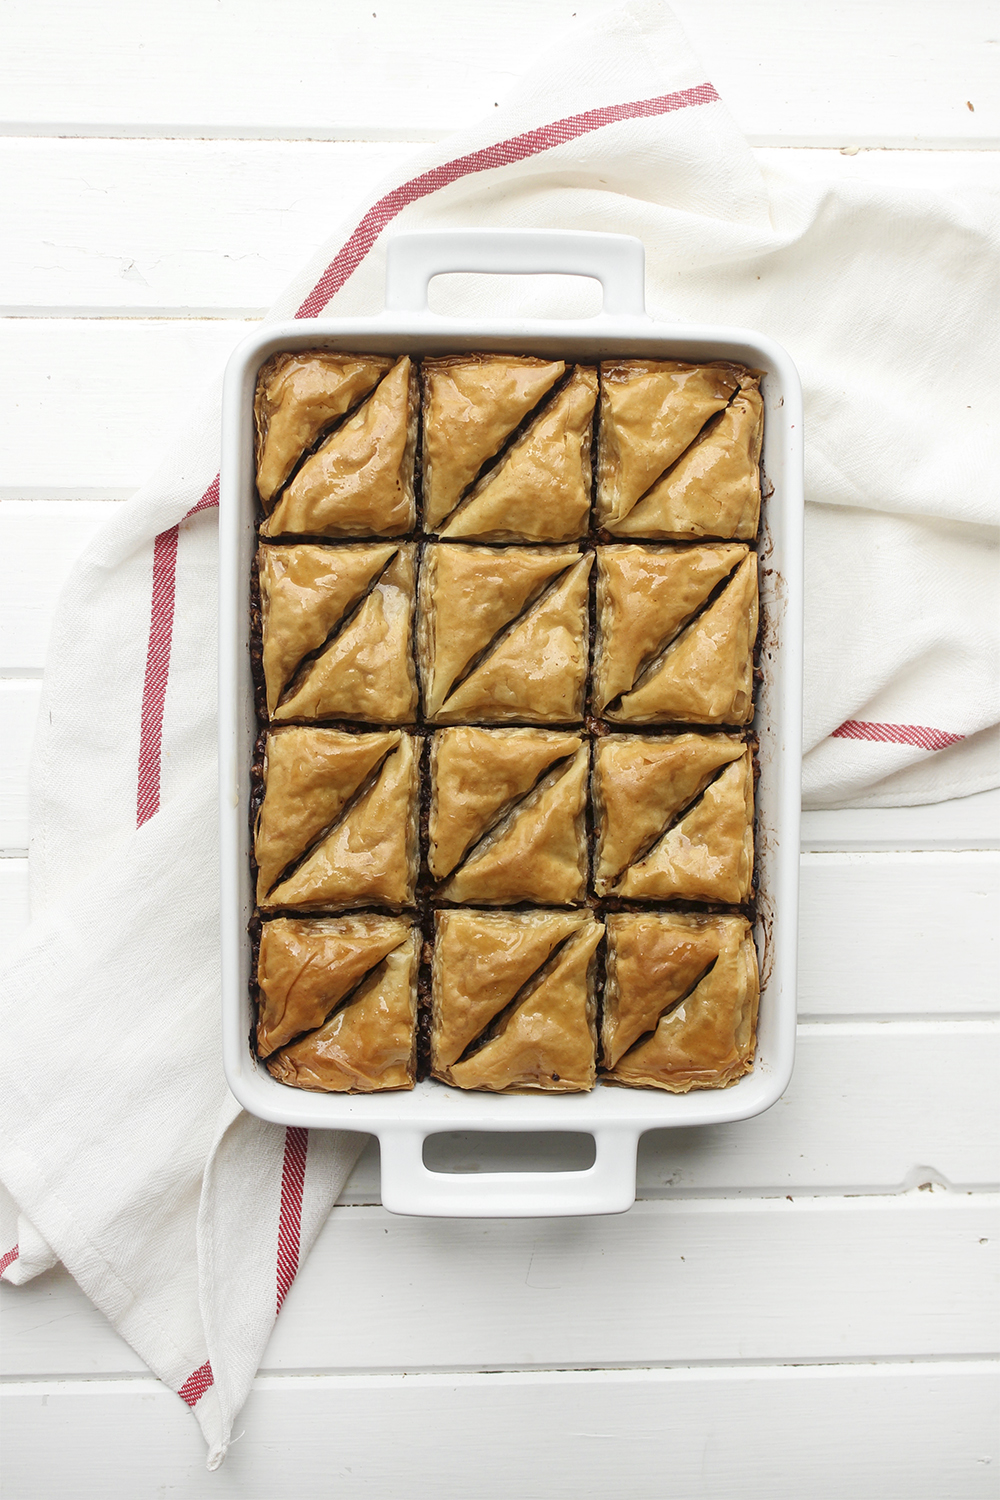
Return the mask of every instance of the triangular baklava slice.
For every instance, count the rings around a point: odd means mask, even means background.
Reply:
[[[677,361],[625,360],[601,364],[601,401],[598,464],[597,513],[599,525],[614,529],[696,438],[708,420],[727,405],[738,389],[742,370],[728,364],[693,365]]]
[[[565,541],[580,537],[587,531],[590,503],[593,412],[597,397],[597,374],[591,367],[577,367],[566,383],[497,464],[486,473],[440,527],[441,536],[491,542],[518,541]]]
[[[265,765],[265,793],[257,824],[255,855],[258,865],[258,905],[263,909],[330,910],[368,905],[404,906],[413,902],[417,868],[417,761],[411,737],[398,731],[355,735],[322,728],[288,727],[268,735]]]
[[[394,537],[412,530],[415,524],[414,470],[418,409],[416,375],[411,361],[405,357],[399,360],[367,399],[302,464],[261,527],[261,536]]]
[[[567,1092],[590,1089],[596,1080],[596,1045],[595,954],[604,929],[589,913],[448,911],[438,914],[432,981],[432,1074],[442,1080],[466,1089]]]
[[[262,924],[257,971],[259,998],[256,1036],[258,1056],[265,1057],[303,1033],[319,1028],[377,965],[410,935],[411,925],[396,917],[361,915],[352,917],[294,919],[277,917]]]
[[[418,692],[412,655],[412,623],[415,601],[414,546],[385,544],[369,546],[262,546],[258,554],[263,638],[263,665],[269,714],[276,720],[336,718],[395,724],[414,721]]]
[[[259,371],[254,410],[256,435],[257,486],[266,511],[271,509],[274,497],[301,458],[327,428],[371,392],[393,364],[390,356],[344,354],[322,350],[311,350],[294,353],[280,353],[268,360]]]
[[[428,825],[428,867],[435,881],[447,878],[467,853],[516,803],[520,802],[557,763],[573,757],[582,745],[580,737],[572,734],[530,729],[494,730],[458,726],[433,734],[430,756],[431,794]]]
[[[752,1068],[759,988],[757,958],[749,924],[743,917],[616,913],[607,918],[607,969],[602,1027],[602,1058],[608,1082],[680,1093],[693,1089],[727,1087]]]
[[[450,515],[485,464],[496,456],[527,415],[539,403],[565,371],[565,363],[521,356],[463,354],[425,359],[422,363],[423,397],[423,491],[425,528],[434,531]]]
[[[587,859],[585,816],[589,756],[585,743],[574,735],[546,735],[547,747],[531,744],[538,730],[482,731],[459,729],[441,734],[432,763],[432,798],[430,822],[430,863],[433,874],[444,865],[436,837],[438,826],[450,832],[463,827],[441,896],[453,902],[506,905],[526,901],[556,905],[578,902],[585,894]],[[529,772],[538,765],[540,773],[529,780]],[[449,736],[456,736],[458,745],[448,745]]]
[[[713,591],[748,556],[746,545],[724,543],[694,547],[601,546],[597,550],[597,640],[594,679],[594,708],[599,715],[631,688],[646,668],[705,604]]]
[[[268,1069],[280,1082],[302,1089],[327,1092],[364,1093],[386,1090],[413,1089],[416,1073],[417,972],[421,943],[418,931],[410,927],[319,1028],[271,1055],[267,1062]]]
[[[753,717],[753,652],[758,625],[757,557],[750,551],[698,613],[677,634],[668,635],[650,658],[641,659],[631,688],[607,701],[604,712],[608,719],[624,723],[648,723],[747,724]],[[614,627],[602,636],[600,680],[605,654],[613,664],[616,654],[610,642]],[[688,548],[683,553],[693,555],[708,549]]]
[[[598,740],[595,753],[594,796],[597,849],[594,886],[598,895],[638,900],[689,899],[737,904],[750,898],[753,864],[753,768],[750,748],[735,736],[683,734],[652,737],[613,735]]]
[[[480,722],[572,723],[582,719],[587,659],[588,576],[593,556],[553,549],[477,547],[436,543],[425,550],[420,583],[419,653],[427,719],[437,723]]]
[[[608,530],[617,535],[662,539],[681,539],[705,536],[754,539],[759,526],[761,494],[760,467],[763,427],[763,405],[757,377],[743,376],[740,390],[727,407],[709,422],[696,439],[623,519],[608,524]]]

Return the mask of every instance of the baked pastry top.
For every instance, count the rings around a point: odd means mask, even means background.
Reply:
[[[754,1048],[759,987],[756,953],[747,919],[739,916],[614,913],[607,918],[608,949],[602,1030],[602,1058],[609,1082],[678,1092],[727,1086],[751,1069]]]
[[[596,370],[580,365],[495,465],[485,472],[438,527],[440,536],[492,542],[535,541],[567,541],[584,535],[589,527],[592,422],[598,387]]]
[[[523,901],[564,906],[581,900],[586,893],[587,859],[585,816],[589,752],[580,736],[527,729],[491,730],[462,727],[440,731],[432,739],[428,866],[435,879],[444,881],[440,896],[455,902],[511,905]]]
[[[431,1075],[459,1087],[500,1092],[531,1090],[566,1092],[592,1088],[596,1078],[596,1008],[593,959],[604,930],[589,912],[492,912],[451,910],[437,913],[432,979]]]
[[[593,1088],[600,1065],[610,1082],[676,1091],[729,1085],[752,1065],[758,979],[749,922],[754,896],[754,750],[744,727],[753,719],[762,410],[759,375],[723,361],[613,360],[596,367],[530,356],[474,354],[421,359],[309,351],[275,356],[262,367],[255,401],[257,480],[263,511],[258,552],[259,612],[251,610],[260,736],[255,767],[254,854],[259,937],[257,1052],[277,1079],[300,1088],[351,1092],[410,1087],[425,1073],[463,1090],[565,1092]]]
[[[753,537],[759,516],[759,464],[763,409],[759,391],[759,378],[741,367],[719,362],[698,366],[677,361],[625,360],[602,363],[597,498],[598,523],[612,532],[654,537],[685,537],[702,535]],[[729,418],[711,419],[733,407]]]
[[[595,748],[594,795],[597,842],[594,885],[597,895],[614,895],[633,900],[689,900],[741,904],[751,895],[753,864],[753,774],[751,748],[735,736],[682,734],[651,737],[615,735],[600,739]]]
[[[412,544],[349,545],[333,548],[303,544],[292,546],[262,546],[258,554],[262,617],[263,663],[269,713],[274,720],[338,718],[390,724],[414,723],[417,705],[417,684],[412,652],[412,635],[415,600],[415,549]]]
[[[415,525],[414,468],[418,419],[417,378],[411,359],[404,357],[396,362],[368,398],[307,457],[277,499],[260,528],[261,536],[299,535],[341,537],[392,537],[410,532]]]
[[[418,649],[426,718],[433,723],[478,722],[572,723],[582,720],[587,662],[588,579],[593,556],[569,550],[513,547],[503,549],[453,544],[430,544],[424,551],[420,582]]]
[[[284,1004],[285,1013],[275,1035],[280,1035],[298,1018],[315,1027],[267,1056],[268,1070],[281,1082],[306,1090],[355,1093],[413,1088],[416,1075],[417,978],[420,947],[419,932],[407,923],[372,917],[350,919],[286,922],[279,919],[264,925],[258,974],[262,998],[262,1020]],[[285,1021],[290,1006],[297,1012]]]
[[[640,723],[744,724],[752,718],[752,655],[757,632],[757,557],[743,543],[686,546],[609,546],[597,548],[597,657],[594,676],[594,708],[612,721]]]
[[[565,373],[566,363],[531,357],[471,354],[447,356],[422,360],[423,402],[423,482],[425,527],[436,532],[475,481],[483,467],[495,459],[513,433]]]
[[[343,354],[321,350],[277,354],[266,362],[259,373],[254,409],[256,437],[257,489],[267,509],[303,454],[313,446],[324,430],[370,393],[394,363],[387,356]]]
[[[413,903],[417,871],[417,761],[411,737],[397,730],[376,734],[351,734],[331,729],[289,726],[268,734],[265,748],[264,797],[257,819],[254,847],[258,869],[257,902],[261,909],[331,910],[368,905],[405,906]]]

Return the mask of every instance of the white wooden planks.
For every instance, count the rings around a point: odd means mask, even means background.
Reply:
[[[820,1500],[931,1500],[983,1500],[995,1494],[997,1374],[987,1361],[726,1369],[377,1376],[373,1375],[260,1377],[237,1425],[237,1438],[221,1471],[206,1474],[200,1435],[180,1401],[151,1379],[116,1382],[37,1382],[9,1388],[6,1417],[19,1436],[7,1466],[11,1494],[39,1500],[64,1500],[71,1464],[73,1500],[158,1500],[166,1494],[216,1500],[325,1500],[329,1495],[477,1500],[579,1500],[580,1496],[621,1495],[631,1500],[772,1500],[778,1494]],[[60,1441],[68,1468],[38,1460]]]
[[[608,1218],[509,1221],[401,1219],[376,1206],[336,1209],[287,1298],[262,1361],[261,1372],[478,1370],[658,1366],[706,1361],[734,1363],[989,1356],[995,1348],[995,1329],[985,1313],[995,1293],[998,1194],[915,1190],[896,1196],[671,1199],[640,1202],[625,1215]],[[4,1374],[8,1377],[129,1373],[142,1366],[63,1272],[50,1272],[35,1287],[4,1288]]]
[[[584,22],[606,8],[606,0],[490,0],[473,7],[456,0],[414,7],[401,0],[341,0],[332,8],[311,0],[287,0],[279,7],[257,0],[209,5],[190,0],[152,9],[104,0],[96,24],[92,7],[60,0],[38,7],[26,0],[13,0],[7,7],[5,48],[8,67],[1,113],[10,134],[407,140],[438,136],[494,107],[548,48],[562,49]],[[833,0],[825,6],[790,6],[786,0],[675,0],[673,9],[711,78],[752,140],[759,144],[994,146],[1000,136],[995,14],[989,0],[966,0],[950,7],[927,0],[897,0],[872,6],[863,0]]]

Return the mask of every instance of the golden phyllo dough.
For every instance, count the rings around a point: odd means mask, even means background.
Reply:
[[[607,529],[616,535],[660,539],[682,539],[706,536],[754,539],[759,526],[761,493],[760,469],[763,423],[763,405],[757,377],[742,375],[739,391],[723,411],[710,420],[695,440],[622,519],[607,522]]]
[[[363,979],[411,934],[411,924],[399,918],[367,915],[347,917],[294,919],[277,917],[262,924],[257,973],[259,996],[257,1036],[257,1053],[264,1058],[305,1032],[316,1030],[352,995]]]
[[[394,360],[387,356],[344,354],[319,350],[274,355],[260,370],[254,409],[256,434],[257,486],[266,511],[304,453],[322,436],[323,431],[369,394],[391,367]]]
[[[757,558],[744,544],[724,543],[691,547],[610,546],[598,548],[598,642],[594,681],[594,711],[619,722],[648,723],[744,724],[752,719],[752,655],[757,632]]]
[[[602,1059],[609,1081],[636,1087],[660,1088],[673,1092],[728,1086],[752,1068],[759,987],[756,953],[748,922],[743,917],[678,914],[615,914],[607,918],[607,971],[602,1027]]]
[[[439,528],[441,536],[493,542],[514,541],[565,541],[580,537],[587,531],[590,504],[592,423],[597,394],[597,374],[593,368],[579,367],[494,467],[489,469]]]
[[[286,943],[290,950],[283,962],[292,986],[296,982],[292,971],[297,962],[316,998],[316,1011],[326,1002],[316,970],[330,970],[330,993],[336,996],[322,1025],[270,1055],[266,1066],[280,1082],[312,1091],[355,1093],[413,1088],[416,1075],[417,982],[420,933],[406,924],[358,918],[353,933],[346,932],[347,922],[288,923],[285,932],[270,939],[268,964],[281,964],[273,950]],[[346,990],[336,972],[343,963],[349,971]],[[309,926],[324,930],[308,935]],[[366,922],[367,934],[357,930]]]
[[[480,722],[573,723],[582,720],[587,662],[588,577],[593,557],[568,550],[524,548],[501,549],[432,543],[424,553],[420,584],[420,617],[418,647],[427,719],[437,723]]]
[[[557,905],[573,903],[584,897],[587,869],[585,816],[588,764],[588,748],[579,736],[534,730],[486,730],[464,727],[441,731],[432,739],[428,866],[435,879],[444,881],[440,895],[454,902],[509,905],[524,901]]]
[[[257,901],[261,909],[331,910],[369,905],[401,906],[413,903],[417,869],[417,757],[411,737],[398,731],[354,735],[330,729],[290,726],[268,734],[265,755],[265,795],[257,821],[255,852],[258,868]]]
[[[425,527],[437,531],[487,464],[494,460],[513,433],[561,377],[566,369],[564,362],[517,356],[470,354],[427,359],[422,362],[424,432],[423,437],[423,486]]]
[[[414,722],[417,704],[417,687],[412,651],[412,630],[415,599],[415,550],[412,544],[328,547],[305,545],[260,547],[259,566],[263,636],[263,662],[269,714],[276,720],[338,718],[392,724]]]
[[[597,506],[598,523],[613,530],[694,441],[712,416],[726,407],[739,388],[742,370],[727,364],[693,365],[677,361],[628,360],[602,363]]]
[[[431,1066],[433,1076],[463,1088],[496,1091],[577,1091],[592,1088],[596,1077],[596,1006],[594,988],[594,958],[604,927],[587,912],[537,912],[498,913],[454,910],[437,913],[432,982]]]
[[[261,527],[261,536],[296,535],[342,537],[390,537],[405,534],[416,524],[413,481],[418,411],[416,374],[410,358],[399,359],[364,403],[341,423],[301,465]]]
[[[682,899],[740,904],[751,895],[753,863],[753,778],[751,749],[735,736],[684,734],[652,737],[613,735],[597,741],[593,784],[597,841],[595,889],[599,896],[613,895],[633,900]]]

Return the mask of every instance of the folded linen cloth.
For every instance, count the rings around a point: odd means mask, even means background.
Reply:
[[[983,205],[875,187],[808,185],[760,168],[666,8],[641,0],[609,14],[529,75],[489,120],[438,146],[352,211],[271,312],[271,318],[380,311],[386,238],[393,230],[485,226],[612,230],[639,236],[647,247],[648,306],[660,318],[747,324],[784,341],[804,374],[808,426],[807,795],[813,805],[906,803],[968,793],[996,783],[997,700],[987,523],[995,519],[983,433],[996,361],[981,335],[996,300],[998,229]],[[215,383],[159,471],[94,540],[66,588],[54,626],[33,770],[32,924],[5,973],[6,1074],[0,1135],[5,1278],[22,1282],[60,1259],[153,1371],[190,1404],[208,1440],[210,1468],[220,1463],[285,1292],[342,1186],[360,1144],[358,1137],[266,1125],[240,1112],[223,1083],[218,1032],[214,657],[219,383]],[[567,313],[580,309],[579,283],[455,279],[436,302],[456,314]],[[45,1070],[25,1068],[41,1030],[47,1038]]]

